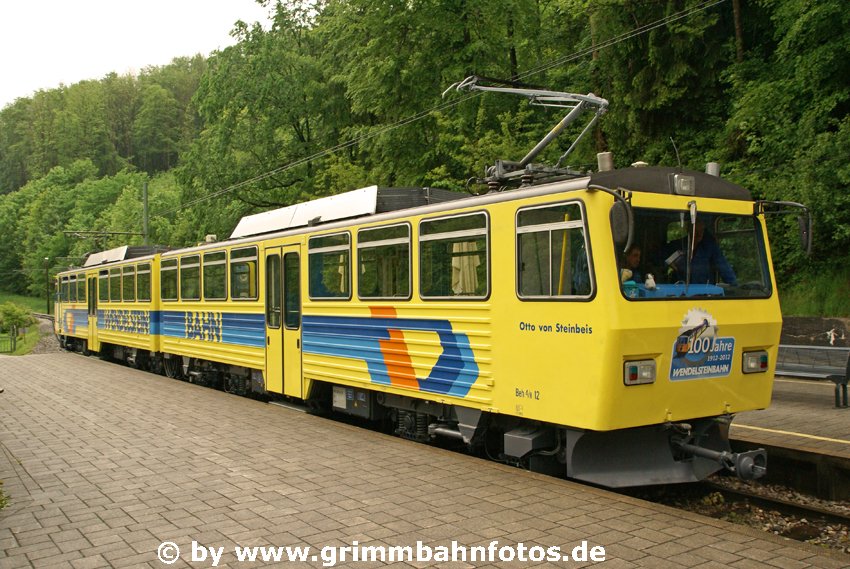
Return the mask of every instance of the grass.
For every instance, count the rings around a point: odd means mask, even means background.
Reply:
[[[805,282],[784,287],[779,290],[783,316],[846,317],[850,317],[850,268],[843,268],[837,270],[825,271],[807,277]]]
[[[27,329],[26,334],[18,337],[15,351],[10,355],[14,355],[18,356],[30,353],[39,341],[42,335],[39,329],[39,325],[35,324]]]
[[[32,312],[43,313],[46,307],[46,300],[37,298],[0,292],[0,305],[9,302],[25,307]],[[35,324],[27,328],[27,333],[17,339],[16,350],[10,355],[25,355],[31,352],[42,336],[39,330],[39,325]]]
[[[10,302],[24,306],[36,313],[44,313],[46,306],[46,298],[36,298],[12,294],[4,292],[0,292],[0,304]],[[51,314],[53,309],[51,301]]]

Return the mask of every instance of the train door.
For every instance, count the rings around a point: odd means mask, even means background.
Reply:
[[[301,316],[300,283],[300,245],[289,246],[267,249],[265,259],[266,287],[266,334],[267,338],[266,357],[266,390],[299,398],[302,398],[301,363]]]
[[[281,316],[282,280],[281,257],[281,247],[266,249],[265,264],[266,285],[265,310],[267,344],[266,349],[266,368],[265,387],[266,391],[283,394],[283,339]]]
[[[284,377],[284,394],[303,399],[302,385],[301,324],[301,278],[300,245],[296,244],[283,247],[282,267],[283,271],[283,355]]]
[[[87,278],[88,286],[87,296],[88,300],[88,351],[99,352],[98,328],[97,323],[97,313],[98,291],[97,287],[98,279],[96,276],[90,276]]]

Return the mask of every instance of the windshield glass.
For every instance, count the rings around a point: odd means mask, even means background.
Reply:
[[[765,298],[771,295],[771,284],[760,223],[756,217],[710,213],[699,211],[694,225],[689,212],[634,208],[634,242],[627,252],[617,251],[621,291],[627,298],[637,300],[651,300],[696,297],[741,298]]]

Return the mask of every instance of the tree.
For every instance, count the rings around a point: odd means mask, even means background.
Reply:
[[[167,170],[176,164],[181,125],[181,110],[177,101],[169,91],[158,85],[152,84],[145,87],[142,93],[141,104],[133,125],[133,138],[137,156],[137,162],[142,169],[150,173]]]

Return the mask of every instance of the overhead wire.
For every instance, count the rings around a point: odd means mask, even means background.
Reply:
[[[450,109],[482,94],[478,92],[472,92],[461,97],[438,104],[388,125],[368,133],[293,161],[258,175],[188,201],[176,207],[151,213],[151,217],[161,217],[181,211],[201,202],[207,201],[261,181],[291,169],[343,150],[407,125],[417,122],[433,113]],[[598,50],[607,48],[706,10],[707,10],[728,0],[706,0],[696,6],[680,11],[650,23],[638,27],[622,34],[568,55],[551,61],[522,73],[515,77],[516,80],[521,80],[587,56]]]

